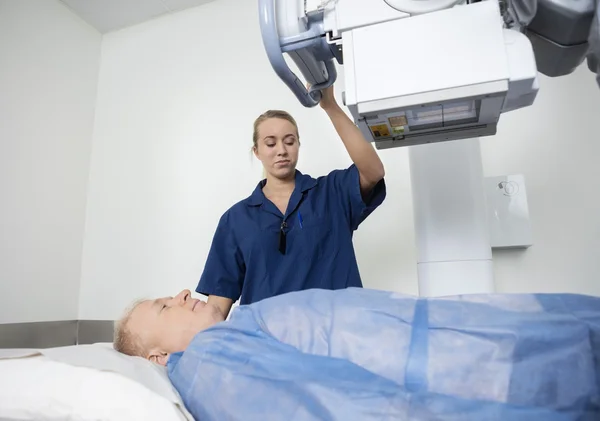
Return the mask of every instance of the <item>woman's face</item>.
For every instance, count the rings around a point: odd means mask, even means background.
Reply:
[[[258,139],[254,152],[257,158],[262,162],[263,166],[268,174],[279,179],[286,179],[294,177],[299,151],[299,142],[296,127],[287,120],[278,118],[271,118],[262,122],[258,128]]]

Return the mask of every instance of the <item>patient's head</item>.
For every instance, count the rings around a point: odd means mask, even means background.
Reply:
[[[197,333],[214,325],[224,320],[223,316],[217,308],[202,301],[191,298],[190,290],[184,290],[174,297],[166,297],[153,300],[146,300],[136,303],[117,324],[114,342],[115,349],[124,354],[143,357],[160,364],[165,365],[170,354],[185,350],[193,338]]]

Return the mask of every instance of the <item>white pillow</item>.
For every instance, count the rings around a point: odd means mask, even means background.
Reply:
[[[0,350],[0,420],[51,420],[66,419],[82,421],[93,420],[119,421],[124,420],[193,420],[167,376],[166,369],[142,358],[126,356],[115,351],[110,344],[96,344],[34,350]]]

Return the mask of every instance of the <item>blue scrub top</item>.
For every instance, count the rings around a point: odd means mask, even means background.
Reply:
[[[386,186],[383,178],[375,187],[366,201],[362,199],[358,169],[353,165],[347,169],[334,171],[316,179],[296,171],[294,188],[285,216],[265,197],[263,192],[264,180],[259,183],[251,196],[237,203],[224,213],[219,222],[203,272],[196,290],[199,294],[226,297],[245,305],[288,292],[317,288],[330,290],[362,286],[352,241],[353,233],[366,218],[382,203],[386,196]],[[285,231],[285,250],[281,250],[281,230]]]

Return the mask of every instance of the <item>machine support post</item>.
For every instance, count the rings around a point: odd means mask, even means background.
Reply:
[[[466,294],[494,293],[493,264],[486,210],[486,206],[480,145],[478,138],[467,139],[410,147],[409,152],[417,254],[419,295],[424,296],[440,296]]]

